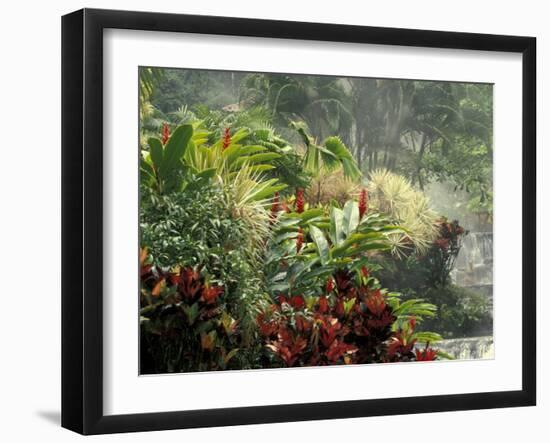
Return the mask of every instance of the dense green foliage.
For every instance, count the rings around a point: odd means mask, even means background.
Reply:
[[[468,202],[472,211],[492,214],[492,85],[422,81],[352,78],[275,74],[253,74],[222,72],[213,72],[203,76],[201,71],[183,70],[166,70],[167,81],[163,81],[152,97],[152,102],[164,112],[173,112],[182,104],[196,104],[219,109],[219,114],[232,115],[253,109],[294,142],[300,141],[288,128],[291,122],[301,121],[308,129],[315,140],[322,140],[336,133],[349,147],[361,170],[366,171],[383,168],[400,173],[422,188],[434,181],[448,181],[457,188],[468,192]]]
[[[490,310],[478,294],[452,286],[449,276],[465,230],[456,223],[438,219],[423,191],[430,181],[443,181],[466,193],[472,212],[483,212],[490,223],[492,188],[491,86],[383,80],[142,68],[140,80],[140,119],[141,372],[148,373],[430,360],[445,356],[432,347],[442,338],[468,335],[472,331],[487,333]]]
[[[438,306],[438,315],[427,320],[423,326],[428,329],[438,331],[444,338],[453,338],[492,334],[492,306],[485,295],[466,288],[462,288],[451,283],[450,274],[456,257],[460,249],[462,237],[467,234],[457,221],[449,222],[445,219],[440,219],[437,224],[438,234],[431,246],[422,254],[412,254],[401,260],[395,260],[391,257],[385,256],[379,257],[380,270],[379,275],[381,280],[387,285],[402,293],[405,300],[421,296]]]

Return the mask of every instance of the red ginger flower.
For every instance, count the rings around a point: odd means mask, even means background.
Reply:
[[[165,123],[163,124],[162,133],[162,143],[164,146],[167,142],[170,136],[170,131],[169,127],[167,123]]]
[[[303,230],[300,226],[296,239],[296,243],[297,253],[299,253],[303,245],[304,241],[304,235]]]
[[[222,141],[222,149],[224,150],[229,147],[229,146],[231,143],[231,139],[230,128],[228,127],[227,126],[224,130]]]
[[[360,194],[358,206],[359,206],[359,215],[360,219],[361,219],[368,209],[368,192],[366,189],[362,189],[361,193]]]
[[[304,197],[304,193],[303,189],[299,188],[298,188],[296,192],[296,196],[295,207],[297,213],[302,213],[304,210],[304,206],[305,202]]]

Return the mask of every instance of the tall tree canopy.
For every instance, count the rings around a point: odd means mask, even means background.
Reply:
[[[382,168],[402,174],[421,190],[434,181],[450,184],[456,189],[467,192],[470,197],[470,206],[473,212],[492,214],[492,165],[493,143],[492,124],[493,92],[492,85],[486,84],[282,74],[246,73],[168,69],[161,87],[155,89],[150,98],[152,104],[163,113],[182,113],[182,104],[200,115],[207,116],[210,110],[226,115],[252,112],[293,141],[299,143],[304,140],[295,130],[296,124],[306,128],[312,142],[320,145],[330,135],[337,134],[353,154],[359,167],[364,173]]]

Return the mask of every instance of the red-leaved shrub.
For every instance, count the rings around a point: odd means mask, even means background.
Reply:
[[[377,287],[375,280],[367,278],[369,272],[363,272],[358,280],[352,272],[341,270],[328,280],[325,288],[326,294],[319,297],[303,297],[297,294],[291,297],[279,296],[277,301],[265,312],[258,315],[257,320],[260,331],[272,360],[272,366],[309,366],[343,364],[358,364],[384,362],[435,360],[436,356],[435,351],[427,346],[423,351],[414,350],[415,341],[412,337],[416,323],[413,318],[402,328],[394,332],[391,327],[396,318],[381,289]]]
[[[183,267],[177,272],[166,272],[145,263],[146,253],[142,252],[141,279],[141,333],[142,373],[178,372],[231,369],[239,349],[241,339],[237,322],[226,310],[223,301],[224,287],[208,283],[198,269]]]

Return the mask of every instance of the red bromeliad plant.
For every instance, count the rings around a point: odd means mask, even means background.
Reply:
[[[222,150],[224,150],[228,148],[230,146],[231,142],[231,137],[230,128],[228,127],[227,126],[224,130],[222,140]]]
[[[209,284],[199,270],[189,267],[183,267],[174,272],[167,272],[150,264],[146,264],[147,252],[142,250],[140,257],[141,267],[141,307],[140,311],[142,334],[141,352],[146,353],[149,358],[143,358],[142,373],[179,372],[226,369],[231,369],[236,356],[239,351],[240,339],[238,324],[225,310],[223,302],[224,286]]]
[[[397,314],[374,278],[368,276],[368,271],[358,276],[349,271],[341,269],[328,279],[325,288],[325,294],[318,297],[296,295],[291,297],[279,296],[269,310],[258,315],[257,320],[260,332],[265,341],[271,366],[309,366],[343,364],[362,364],[366,363],[434,360],[437,352],[427,346],[422,352],[414,348],[417,341],[414,332],[417,319],[413,317],[400,328],[395,329]]]

